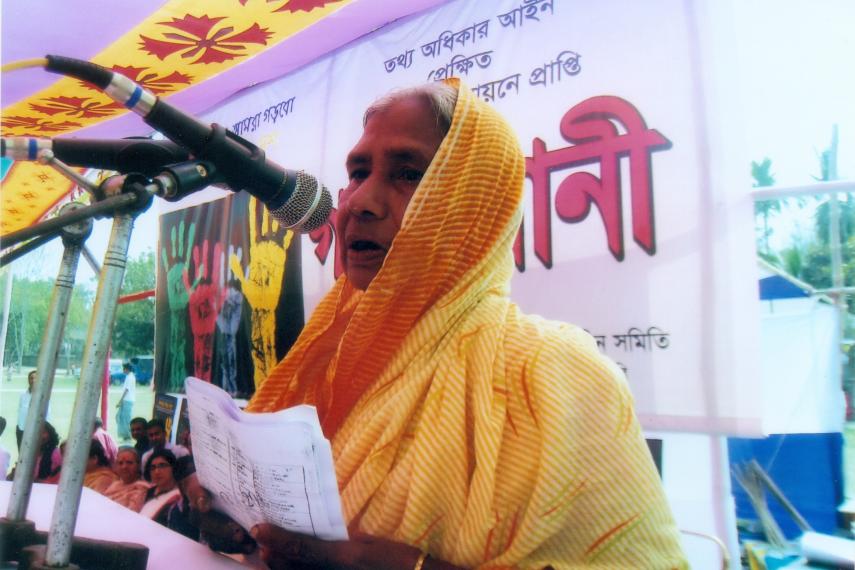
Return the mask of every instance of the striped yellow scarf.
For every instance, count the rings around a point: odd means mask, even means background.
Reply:
[[[273,411],[299,403],[315,404],[332,444],[345,515],[353,529],[417,546],[438,558],[466,567],[572,568],[597,564],[604,568],[669,568],[683,566],[675,528],[632,409],[631,395],[615,366],[600,356],[591,337],[577,328],[523,315],[508,298],[513,266],[511,248],[519,222],[525,162],[512,131],[493,109],[461,87],[452,125],[408,207],[402,226],[379,272],[365,292],[357,291],[343,276],[318,306],[294,347],[259,389],[249,407],[253,411]]]

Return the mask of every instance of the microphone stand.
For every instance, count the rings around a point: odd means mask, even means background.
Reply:
[[[105,361],[112,334],[117,304],[127,261],[127,253],[135,217],[150,206],[154,195],[179,197],[207,186],[211,180],[201,175],[198,160],[173,167],[153,181],[139,173],[111,177],[97,187],[57,160],[48,150],[43,160],[85,188],[99,201],[88,208],[74,203],[64,206],[59,217],[3,237],[4,245],[15,244],[35,236],[60,233],[63,239],[64,252],[54,290],[49,314],[37,363],[37,376],[27,417],[6,518],[0,519],[0,562],[11,556],[21,556],[22,568],[79,568],[70,562],[73,546],[80,563],[104,568],[145,569],[149,549],[135,543],[113,543],[75,538],[73,534],[78,511]],[[87,334],[79,383],[46,547],[33,522],[25,520],[34,475],[35,459],[37,453],[80,254],[92,227],[91,218],[113,212],[113,225],[99,280],[94,307]]]

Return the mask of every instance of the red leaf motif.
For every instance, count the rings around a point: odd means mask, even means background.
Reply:
[[[211,29],[220,21],[226,17],[219,17],[211,18],[206,15],[198,17],[187,14],[181,19],[173,18],[172,22],[161,22],[158,24],[172,27],[185,32],[197,38],[206,38]]]
[[[161,23],[186,33],[164,32],[162,40],[141,36],[141,48],[162,60],[168,56],[180,52],[183,59],[197,58],[190,63],[218,63],[245,55],[246,49],[245,44],[253,43],[265,45],[272,34],[255,23],[245,30],[233,34],[234,27],[224,26],[214,31],[214,26],[224,18],[195,17],[188,14],[184,18]]]
[[[192,76],[175,71],[170,74],[159,79],[153,74],[140,79],[140,84],[155,93],[160,93],[175,90],[178,85],[190,85],[192,82]]]
[[[193,63],[201,63],[205,64],[212,63],[219,63],[233,59],[244,54],[231,54],[215,48],[210,48],[205,50],[202,56]],[[200,50],[194,50],[183,55],[182,57],[192,57]]]
[[[176,90],[178,85],[189,85],[192,81],[192,77],[188,75],[175,71],[163,77],[158,77],[157,73],[149,70],[151,68],[140,68],[129,66],[124,67],[116,65],[112,69],[116,72],[120,73],[139,84],[143,88],[148,90],[155,94],[159,94]]]
[[[242,32],[223,38],[218,42],[220,47],[227,47],[223,44],[233,44],[238,43],[242,44],[253,43],[266,46],[267,40],[273,35],[265,29],[262,29],[257,23]],[[244,49],[242,46],[240,49]]]
[[[40,105],[30,103],[29,107],[34,110],[51,116],[60,114],[79,117],[99,117],[114,114],[116,110],[115,104],[111,103],[103,103],[85,98],[73,97],[59,96],[43,100],[44,104]]]
[[[33,117],[10,116],[12,117],[4,117],[1,124],[4,129],[27,129],[26,134],[30,132],[49,133],[60,132],[72,128],[81,126],[79,122],[65,121],[56,123]]]
[[[141,35],[141,40],[140,47],[145,51],[161,60],[165,60],[166,57],[176,52],[186,49],[187,45],[183,44],[177,44],[149,38]]]
[[[24,127],[32,127],[39,123],[39,119],[32,117],[10,116],[12,117],[2,117],[2,126],[11,128]]]
[[[309,12],[317,8],[321,8],[328,4],[335,2],[339,0],[288,0],[284,5],[273,11],[276,12],[280,12],[287,11],[293,13],[299,11]]]

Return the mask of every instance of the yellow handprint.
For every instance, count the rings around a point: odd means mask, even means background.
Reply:
[[[275,337],[276,329],[275,311],[278,304],[283,283],[288,248],[293,237],[293,233],[280,227],[276,221],[271,218],[266,208],[253,197],[249,203],[249,258],[246,272],[242,270],[239,258],[232,253],[229,260],[232,271],[241,283],[243,294],[252,308],[251,333],[254,368],[254,379],[256,387],[265,379],[277,361]]]

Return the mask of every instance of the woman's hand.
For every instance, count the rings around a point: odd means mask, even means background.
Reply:
[[[386,570],[413,570],[422,554],[420,550],[412,546],[362,534],[347,541],[326,541],[288,531],[270,524],[261,524],[254,527],[251,532],[258,544],[262,558],[273,570],[291,568],[331,569],[335,568],[355,570],[371,569]],[[424,570],[455,568],[430,557],[423,567]]]
[[[204,540],[210,548],[221,552],[250,554],[256,550],[256,543],[241,526],[226,515],[211,509],[211,494],[202,487],[195,472],[193,472],[182,479],[179,483],[191,509],[191,521],[200,531]]]

